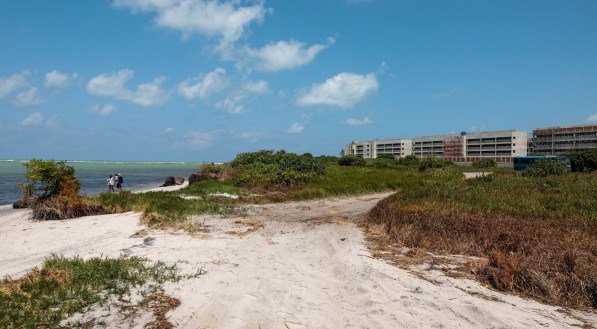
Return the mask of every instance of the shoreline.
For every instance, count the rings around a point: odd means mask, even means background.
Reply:
[[[127,190],[122,191],[129,191],[132,193],[160,192],[176,191],[183,188],[188,186],[188,181],[186,178],[185,181],[182,185],[167,186],[147,187],[138,188]],[[6,213],[11,210],[13,210],[12,206],[14,202],[7,204],[0,204],[0,214]],[[95,194],[88,194],[85,196],[96,196],[105,192]]]

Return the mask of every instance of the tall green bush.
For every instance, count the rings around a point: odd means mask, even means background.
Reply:
[[[545,158],[543,159],[539,159],[534,162],[533,166],[523,171],[521,175],[528,177],[544,177],[556,175],[562,175],[570,171],[566,164],[552,159]]]
[[[597,170],[597,149],[589,149],[587,150],[576,150],[566,153],[565,156],[569,158],[571,163],[572,171],[579,172],[591,172]]]
[[[50,198],[59,195],[63,184],[67,183],[78,192],[80,184],[74,175],[76,170],[71,166],[67,165],[65,161],[44,160],[38,159],[33,159],[28,162],[23,164],[26,169],[25,174],[27,181],[22,187],[25,194],[29,193],[37,197],[42,200]]]
[[[326,165],[309,154],[300,155],[293,153],[289,153],[283,150],[276,152],[269,150],[263,150],[258,152],[240,153],[230,164],[231,167],[241,172],[240,176],[238,181],[240,185],[249,186],[267,187],[276,186],[292,186],[305,183],[315,177],[326,173]]]
[[[397,164],[400,166],[418,166],[420,162],[420,159],[414,155],[408,155],[397,160]]]
[[[341,166],[364,166],[366,165],[366,161],[362,157],[355,155],[346,155],[342,157],[338,160],[338,164]]]

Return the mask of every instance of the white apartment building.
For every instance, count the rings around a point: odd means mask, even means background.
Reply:
[[[382,154],[390,154],[398,158],[413,154],[419,158],[434,157],[460,163],[470,163],[481,158],[489,157],[493,158],[499,163],[511,163],[514,156],[526,156],[528,143],[527,132],[514,130],[495,131],[442,135],[417,137],[411,140],[407,139],[389,139],[360,142],[353,142],[345,146],[343,154],[354,154],[371,160]]]
[[[528,135],[526,131],[506,130],[501,131],[496,131],[473,133],[464,135],[466,143],[466,157],[502,157],[525,156],[527,155]]]
[[[374,159],[381,155],[387,154],[392,155],[396,158],[404,157],[404,156],[412,154],[412,142],[411,140],[399,138],[400,139],[388,139],[369,141],[362,142],[354,141],[344,146],[344,154],[348,154],[357,155],[367,159]]]

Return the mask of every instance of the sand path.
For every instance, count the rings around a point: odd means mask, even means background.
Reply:
[[[170,263],[177,262],[183,273],[192,273],[201,267],[207,272],[200,277],[166,285],[166,292],[182,301],[181,306],[169,313],[170,321],[179,328],[472,328],[554,328],[577,327],[584,324],[575,318],[581,315],[588,323],[597,324],[597,315],[575,312],[575,317],[568,315],[559,308],[492,291],[473,281],[445,277],[440,273],[426,273],[441,283],[433,283],[371,256],[360,230],[352,219],[365,213],[387,194],[297,203],[250,206],[246,218],[224,218],[217,216],[203,216],[196,218],[211,229],[202,237],[151,231],[147,237],[133,236],[135,232],[142,229],[138,224],[139,215],[134,213],[89,217],[65,221],[47,222],[29,222],[24,211],[10,212],[0,216],[0,275],[21,275],[28,269],[39,264],[51,253],[61,253],[67,256],[79,255],[83,257],[133,255]],[[123,327],[114,317],[107,320],[110,327]],[[264,225],[257,230],[243,234],[259,223]]]

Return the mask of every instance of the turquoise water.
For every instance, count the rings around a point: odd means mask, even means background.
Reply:
[[[74,167],[76,172],[76,177],[81,181],[81,189],[83,194],[97,194],[107,191],[107,177],[111,174],[122,174],[124,178],[124,189],[129,190],[136,190],[156,187],[162,184],[166,176],[179,176],[186,179],[199,168],[199,163],[177,162],[111,162],[89,161],[69,161],[68,164]],[[10,204],[20,198],[20,191],[18,185],[25,181],[24,174],[25,170],[22,164],[25,161],[0,160],[0,205]]]

